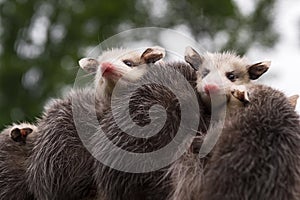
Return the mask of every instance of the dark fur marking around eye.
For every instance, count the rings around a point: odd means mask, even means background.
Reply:
[[[234,72],[228,72],[225,74],[228,79],[233,82],[235,82],[238,77]]]
[[[133,61],[129,60],[123,60],[123,63],[128,66],[131,67],[135,66]]]
[[[209,74],[210,72],[211,71],[205,68],[204,70],[203,68],[202,74],[202,78],[203,78]]]

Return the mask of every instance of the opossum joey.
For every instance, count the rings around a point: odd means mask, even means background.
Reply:
[[[240,57],[232,53],[227,52],[223,53],[205,53],[201,55],[195,50],[191,47],[187,47],[185,54],[185,59],[197,72],[197,90],[205,103],[210,107],[211,97],[213,96],[218,98],[218,95],[226,95],[227,99],[227,104],[233,99],[237,98],[239,102],[243,103],[248,102],[247,89],[247,85],[251,84],[251,80],[256,80],[268,70],[271,63],[270,61],[265,61],[253,64],[249,64],[244,57]],[[226,102],[219,102],[222,103],[226,105]],[[235,98],[231,98],[233,94]],[[233,100],[231,104],[235,104]]]
[[[157,45],[153,47],[147,48],[144,52],[140,53],[139,50],[121,49],[113,49],[105,52],[100,56],[96,59],[92,58],[84,58],[79,61],[79,65],[87,72],[96,74],[95,81],[95,86],[97,94],[105,98],[109,99],[116,83],[120,78],[127,81],[132,81],[136,80],[142,76],[146,72],[148,65],[162,59],[165,55],[165,50]]]

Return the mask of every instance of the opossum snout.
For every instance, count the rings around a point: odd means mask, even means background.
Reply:
[[[214,94],[218,93],[219,91],[219,87],[216,85],[212,84],[208,84],[204,86],[204,90],[207,95]]]
[[[113,73],[115,69],[115,67],[113,66],[114,65],[108,62],[104,62],[103,64],[102,62],[100,67],[101,67],[102,76],[104,76],[110,73]]]

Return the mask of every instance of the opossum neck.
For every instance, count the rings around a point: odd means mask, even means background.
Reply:
[[[218,99],[219,98],[214,98],[209,100],[206,98],[204,102],[206,107],[210,109],[212,120],[216,120],[216,121],[228,118],[235,114],[235,113],[243,107],[244,107],[244,104],[228,94],[228,95],[222,96],[222,98]]]
[[[114,81],[107,79],[101,79],[100,82],[96,92],[97,92],[97,96],[98,100],[102,100],[100,101],[105,102],[108,104],[110,104],[111,98],[112,93],[115,86],[115,81]]]

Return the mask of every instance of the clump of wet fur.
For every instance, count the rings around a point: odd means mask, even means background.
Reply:
[[[299,117],[287,98],[284,94],[267,86],[258,85],[250,87],[250,99],[251,103],[241,110],[237,110],[236,115],[227,121],[223,132],[212,154],[212,156],[205,170],[203,184],[198,183],[202,191],[198,199],[209,199],[213,200],[222,199],[277,199],[288,200],[299,199],[300,161],[300,126]]]
[[[32,200],[34,199],[33,195],[29,192],[25,174],[26,174],[27,159],[29,156],[33,147],[33,143],[35,139],[36,133],[35,126],[27,123],[23,123],[21,124],[15,124],[8,127],[0,133],[0,184],[0,199],[13,200],[17,199],[20,200]]]

